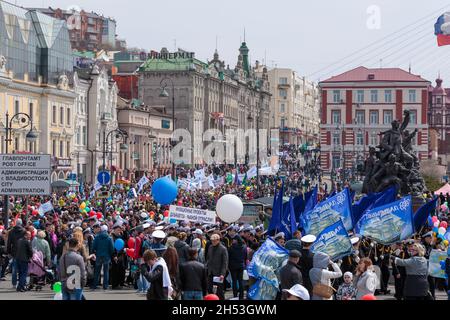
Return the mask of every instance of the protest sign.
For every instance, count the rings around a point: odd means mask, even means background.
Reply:
[[[216,221],[216,213],[213,211],[205,210],[194,208],[183,207],[179,206],[171,205],[169,208],[169,220],[172,219],[183,221],[188,221],[196,223],[197,222],[204,224],[214,224]]]

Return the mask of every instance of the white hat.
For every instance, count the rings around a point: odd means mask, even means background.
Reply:
[[[150,223],[144,223],[143,226],[144,229],[146,229],[150,227],[151,226]]]
[[[197,229],[192,233],[200,235],[204,235],[203,234],[202,230],[198,229]]]
[[[152,237],[156,238],[163,239],[166,237],[166,233],[165,235],[164,231],[160,230],[156,230],[152,233]]]
[[[301,239],[302,242],[307,243],[314,243],[316,240],[316,236],[309,234],[310,235],[303,236]]]
[[[296,284],[289,289],[283,289],[283,292],[287,292],[292,295],[297,297],[303,300],[310,300],[310,296],[307,289],[301,285],[300,284]]]
[[[142,212],[140,215],[141,218],[146,219],[148,216],[149,215],[145,212]]]
[[[101,227],[101,231],[104,231],[102,232],[106,231],[107,233],[108,229],[108,226],[106,225],[102,225]]]
[[[155,226],[155,231],[159,230],[163,230],[164,228],[164,226],[157,226],[156,228]]]
[[[352,244],[353,245],[357,243],[360,239],[360,238],[356,236],[354,237],[353,237],[350,239]]]

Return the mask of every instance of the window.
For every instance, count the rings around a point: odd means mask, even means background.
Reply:
[[[365,122],[365,111],[361,110],[357,110],[355,114],[356,118],[356,124],[364,124]]]
[[[410,110],[410,124],[417,124],[417,110]]]
[[[341,122],[341,111],[339,110],[332,110],[332,124],[340,124]]]
[[[364,91],[362,90],[358,90],[357,93],[357,102],[359,103],[363,103],[364,101]]]
[[[280,105],[280,111],[281,113],[285,113],[285,105],[286,104],[282,103]]]
[[[29,115],[32,120],[33,118],[33,111],[34,107],[32,102],[30,102],[29,105]]]
[[[56,121],[57,115],[57,107],[54,105],[53,104],[52,111],[52,123],[54,123],[55,124],[57,120]]]
[[[283,89],[280,89],[279,92],[279,96],[283,98],[287,98],[287,90]]]
[[[374,146],[378,145],[378,134],[376,132],[372,132],[370,136],[370,145]]]
[[[333,145],[340,145],[340,132],[334,132],[333,135]]]
[[[358,145],[362,145],[364,144],[364,140],[363,133],[362,131],[358,131],[356,134],[356,144]]]
[[[371,110],[370,113],[370,124],[377,124],[379,123],[378,116],[378,111],[376,110]]]
[[[333,90],[333,102],[335,103],[339,103],[341,99],[340,95],[340,91],[338,90]]]
[[[64,156],[64,145],[63,141],[60,141],[59,146],[59,156],[62,157]]]
[[[376,90],[371,90],[371,102],[373,103],[377,103],[378,101],[378,91]]]
[[[67,126],[70,126],[71,124],[71,111],[69,107],[66,112],[67,112],[66,114],[67,122]]]
[[[55,158],[56,156],[56,140],[52,140],[52,154]]]
[[[285,128],[286,127],[285,122],[285,118],[281,118],[280,122],[280,126],[281,128]]]
[[[287,83],[287,78],[285,77],[280,77],[279,80],[279,84],[284,85],[288,84]]]
[[[337,155],[333,155],[333,159],[332,159],[333,161],[332,166],[333,164],[333,168],[340,168],[341,164],[340,166],[341,162],[341,157]]]
[[[161,123],[161,128],[164,129],[170,129],[170,121],[168,120],[162,120]]]
[[[387,103],[391,103],[392,101],[392,91],[390,90],[385,90],[385,102]]]
[[[71,153],[70,146],[70,141],[67,141],[66,144],[66,154],[69,159]]]
[[[441,97],[437,97],[436,99],[436,103],[439,104],[443,103],[442,102],[442,98]]]
[[[64,123],[64,108],[62,105],[60,108],[60,124],[63,125]]]
[[[416,101],[416,90],[409,90],[409,102],[415,103]]]
[[[83,129],[82,134],[82,143],[85,147],[87,144],[87,128],[88,127],[84,126],[81,128]]]
[[[80,128],[77,128],[76,133],[76,144],[79,145],[81,144],[81,137]]]
[[[383,124],[388,125],[386,124],[391,124],[393,120],[393,111],[391,110],[384,110],[383,113]]]
[[[19,138],[17,137],[15,137],[14,142],[14,149],[16,152],[19,151],[20,146],[19,143]]]
[[[19,100],[15,100],[14,111],[15,115],[16,114],[20,112],[20,104]]]

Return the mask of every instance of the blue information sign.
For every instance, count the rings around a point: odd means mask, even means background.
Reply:
[[[107,185],[110,181],[110,174],[106,171],[100,171],[97,177],[98,182],[103,185]]]

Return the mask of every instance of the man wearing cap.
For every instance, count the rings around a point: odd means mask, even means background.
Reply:
[[[285,234],[282,232],[280,232],[274,236],[274,238],[275,242],[279,244],[279,245],[284,247],[285,243]]]
[[[111,264],[111,285],[113,290],[117,289],[121,289],[124,285],[125,281],[126,267],[126,260],[125,251],[123,250],[118,251],[114,248]],[[120,223],[115,223],[113,226],[113,231],[111,235],[114,244],[119,238],[125,242],[123,238],[123,233],[122,228]]]
[[[301,270],[298,265],[301,255],[300,251],[294,250],[289,251],[289,257],[286,265],[281,268],[280,273],[280,287],[283,291],[283,289],[289,289],[295,285],[303,283]]]
[[[303,283],[305,287],[311,295],[313,287],[309,275],[310,271],[313,267],[313,263],[314,253],[312,253],[310,249],[312,245],[316,240],[316,237],[313,235],[306,235],[301,238],[303,248],[302,248],[301,252],[301,256],[299,260],[299,264],[300,266],[303,279]]]
[[[109,267],[114,250],[114,246],[113,242],[111,238],[108,234],[108,226],[104,225],[100,227],[101,232],[97,234],[94,240],[93,245],[93,251],[96,256],[95,264],[94,277],[94,282],[91,289],[95,290],[100,280],[100,273],[103,267],[103,289],[107,291],[109,284]]]

